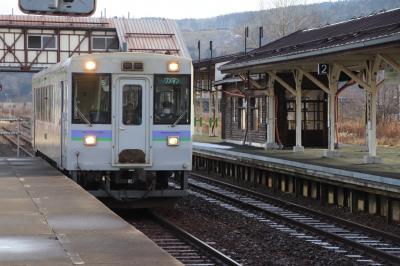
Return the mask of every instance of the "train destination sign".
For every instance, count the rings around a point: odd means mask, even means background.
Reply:
[[[162,85],[179,85],[181,84],[181,80],[180,78],[170,77],[164,77],[159,79],[159,83]]]

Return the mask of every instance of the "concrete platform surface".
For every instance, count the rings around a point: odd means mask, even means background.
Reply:
[[[269,157],[282,159],[329,167],[375,175],[390,177],[400,178],[400,147],[378,147],[378,156],[382,159],[382,163],[376,164],[368,164],[364,163],[364,156],[369,154],[364,146],[356,145],[344,145],[335,151],[337,152],[337,156],[333,156],[332,158],[326,158],[323,156],[326,149],[310,148],[305,148],[304,152],[300,153],[294,153],[292,149],[276,150],[267,150],[260,148],[249,146],[243,146],[224,142],[214,143],[195,142],[195,147],[202,148],[211,148],[227,150],[255,155],[261,155]]]
[[[232,144],[224,142],[219,143],[202,143],[194,142],[193,147],[194,154],[199,153],[205,154],[210,156],[215,155],[228,159],[235,160],[264,165],[272,169],[286,169],[296,173],[317,176],[343,182],[348,182],[359,185],[368,186],[372,184],[385,190],[389,190],[400,192],[400,148],[385,148],[379,147],[378,151],[378,155],[383,158],[383,164],[363,164],[363,156],[368,153],[360,146],[347,146],[343,147],[338,150],[339,156],[332,158],[323,158],[323,149],[305,149],[305,151],[300,153],[295,153],[291,150],[267,150],[260,148]]]
[[[181,263],[172,257],[139,231],[119,217],[91,195],[71,180],[58,172],[42,160],[37,158],[11,159],[0,158],[0,266],[7,265],[103,265],[181,265]]]

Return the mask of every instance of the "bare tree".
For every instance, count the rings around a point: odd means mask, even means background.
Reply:
[[[287,35],[298,30],[304,29],[310,27],[314,27],[318,25],[320,20],[318,16],[313,12],[312,6],[308,5],[306,0],[273,0],[269,2],[269,18],[266,24],[264,24],[268,32],[271,39],[277,39]]]
[[[398,86],[388,86],[378,91],[377,116],[378,122],[382,123],[389,122],[397,118],[400,112],[399,109],[399,90]]]

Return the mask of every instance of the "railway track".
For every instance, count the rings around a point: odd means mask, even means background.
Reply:
[[[193,173],[189,179],[189,186],[191,193],[206,200],[210,201],[237,212],[265,223],[269,226],[274,227],[278,230],[285,232],[295,237],[302,238],[311,243],[355,259],[359,263],[371,265],[382,265],[378,261],[384,262],[395,265],[400,265],[400,237],[339,218],[335,217],[298,205],[281,200],[259,193],[209,178],[198,174]],[[360,254],[355,254],[354,250],[358,250]],[[329,242],[324,239],[334,240]],[[272,216],[274,219],[267,219]],[[368,254],[367,257],[361,254]],[[375,261],[370,258],[377,258]]]
[[[129,222],[155,242],[159,246],[167,252],[185,265],[199,265],[203,266],[220,265],[241,265],[215,249],[208,244],[202,241],[158,215],[150,212],[145,215],[141,215],[140,217],[130,218],[126,218]]]
[[[2,137],[12,145],[14,146],[18,146],[18,142],[16,136],[12,135],[2,135]],[[24,153],[30,157],[34,157],[33,151],[28,148],[24,147],[24,146],[21,142],[19,146]],[[20,137],[20,141],[25,142],[25,146],[26,145],[29,147],[31,143],[31,138],[23,134],[21,134]],[[7,132],[11,132],[11,131],[8,127],[4,127],[4,125],[1,129],[2,131]]]

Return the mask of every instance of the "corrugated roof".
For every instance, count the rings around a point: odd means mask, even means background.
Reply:
[[[112,28],[113,26],[111,20],[106,18],[84,17],[76,17],[54,16],[48,16],[26,15],[0,15],[0,26],[4,26],[11,27],[9,26],[22,27],[30,27],[67,28]]]
[[[303,53],[306,58],[306,53],[312,51],[317,51],[326,50],[330,48],[339,47],[371,40],[384,38],[396,35],[400,37],[400,8],[388,11],[339,23],[318,28],[298,31],[284,37],[254,50],[243,56],[223,66],[221,69],[226,70],[238,68],[244,64],[249,67],[252,63],[259,64],[262,60],[269,59],[269,64],[274,64],[274,58],[281,58],[298,54],[300,59]]]
[[[226,61],[231,61],[244,55],[244,52],[239,52],[239,53],[224,55],[216,57],[211,58],[207,58],[199,60],[195,60],[194,59],[193,64],[195,68],[205,67],[209,65],[213,65],[219,63],[228,62]]]
[[[179,34],[176,24],[173,21],[165,19],[152,19],[148,18],[142,19],[134,19],[114,18],[113,21],[115,27],[121,43],[127,42],[129,52],[130,51],[137,52],[152,52],[182,55],[182,48],[178,40]]]

